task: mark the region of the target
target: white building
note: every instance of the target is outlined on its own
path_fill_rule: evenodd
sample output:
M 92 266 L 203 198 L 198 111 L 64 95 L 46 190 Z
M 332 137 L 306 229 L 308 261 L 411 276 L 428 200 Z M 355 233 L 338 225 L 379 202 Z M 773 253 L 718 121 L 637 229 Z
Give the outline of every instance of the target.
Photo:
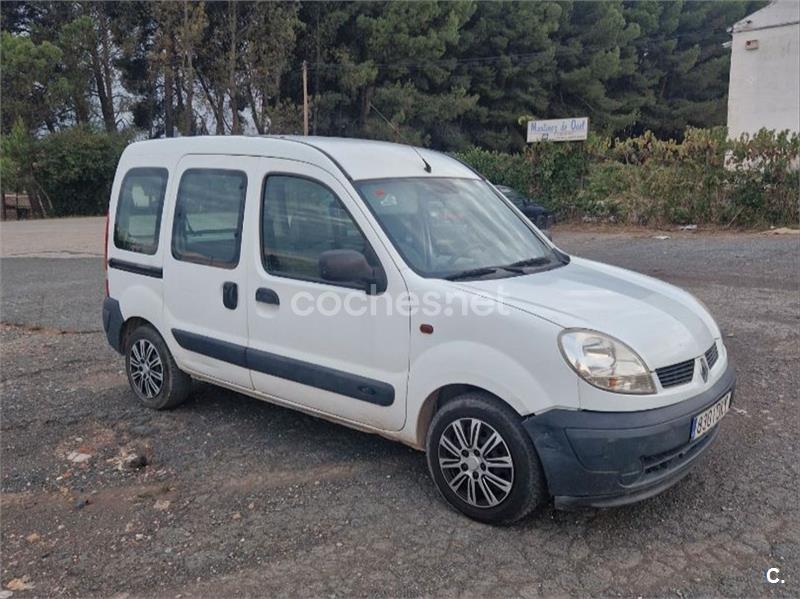
M 754 133 L 762 128 L 800 132 L 800 0 L 775 0 L 766 7 L 750 15 L 732 26 L 731 57 L 727 123 L 730 137 L 735 138 L 744 133 Z

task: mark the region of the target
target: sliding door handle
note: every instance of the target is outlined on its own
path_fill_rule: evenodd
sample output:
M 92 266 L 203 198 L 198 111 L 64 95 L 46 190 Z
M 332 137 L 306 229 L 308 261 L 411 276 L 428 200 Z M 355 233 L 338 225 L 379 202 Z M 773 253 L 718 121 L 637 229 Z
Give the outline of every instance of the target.
M 257 289 L 255 297 L 256 301 L 261 303 L 277 305 L 280 305 L 279 295 L 272 289 L 262 287 Z
M 234 282 L 225 282 L 223 285 L 223 303 L 225 307 L 231 310 L 237 309 L 238 301 L 238 285 Z

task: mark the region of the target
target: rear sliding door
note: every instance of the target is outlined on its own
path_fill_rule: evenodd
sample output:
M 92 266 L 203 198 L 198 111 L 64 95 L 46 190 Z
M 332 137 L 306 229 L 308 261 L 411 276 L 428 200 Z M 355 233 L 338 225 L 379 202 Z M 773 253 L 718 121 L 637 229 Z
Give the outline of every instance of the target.
M 248 203 L 258 203 L 260 183 L 258 173 L 259 159 L 248 157 L 199 155 L 185 157 L 179 162 L 175 175 L 177 184 L 171 217 L 167 224 L 170 232 L 170 246 L 164 257 L 165 320 L 169 332 L 176 342 L 175 358 L 183 369 L 246 388 L 252 388 L 249 371 L 244 360 L 247 341 L 247 279 L 243 248 L 256 242 L 249 227 L 244 226 L 245 209 Z

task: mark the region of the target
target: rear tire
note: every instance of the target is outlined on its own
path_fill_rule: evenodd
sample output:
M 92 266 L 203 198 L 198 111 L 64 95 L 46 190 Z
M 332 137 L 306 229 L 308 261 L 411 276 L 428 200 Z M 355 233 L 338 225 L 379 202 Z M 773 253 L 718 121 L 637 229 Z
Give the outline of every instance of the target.
M 547 499 L 547 490 L 540 462 L 532 442 L 520 423 L 520 417 L 512 409 L 489 394 L 478 392 L 469 392 L 449 401 L 435 414 L 428 431 L 426 445 L 429 470 L 440 493 L 450 505 L 472 519 L 493 524 L 510 524 L 530 514 Z
M 155 329 L 149 325 L 141 325 L 127 336 L 125 347 L 126 370 L 130 386 L 140 403 L 150 409 L 160 410 L 174 407 L 185 401 L 191 389 L 191 378 L 178 368 L 164 341 Z

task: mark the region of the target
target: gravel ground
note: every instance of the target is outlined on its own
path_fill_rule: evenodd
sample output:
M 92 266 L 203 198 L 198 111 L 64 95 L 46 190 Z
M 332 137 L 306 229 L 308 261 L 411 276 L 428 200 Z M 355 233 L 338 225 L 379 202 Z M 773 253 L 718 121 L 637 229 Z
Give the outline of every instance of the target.
M 556 240 L 568 251 L 628 267 L 684 286 L 706 302 L 719 321 L 739 377 L 736 401 L 716 445 L 686 479 L 664 494 L 637 505 L 610 510 L 557 512 L 548 506 L 515 527 L 497 528 L 472 522 L 448 509 L 436 495 L 421 452 L 207 385 L 198 385 L 191 401 L 170 412 L 156 413 L 137 408 L 126 384 L 122 359 L 109 348 L 98 328 L 103 265 L 98 258 L 3 258 L 0 392 L 2 404 L 2 568 L 0 582 L 16 596 L 129 597 L 318 595 L 443 596 L 798 596 L 800 583 L 799 452 L 797 443 L 800 340 L 800 238 L 794 236 L 671 234 L 671 240 L 655 240 L 652 233 L 621 234 L 556 232 Z M 766 584 L 764 572 L 778 566 L 783 584 Z

